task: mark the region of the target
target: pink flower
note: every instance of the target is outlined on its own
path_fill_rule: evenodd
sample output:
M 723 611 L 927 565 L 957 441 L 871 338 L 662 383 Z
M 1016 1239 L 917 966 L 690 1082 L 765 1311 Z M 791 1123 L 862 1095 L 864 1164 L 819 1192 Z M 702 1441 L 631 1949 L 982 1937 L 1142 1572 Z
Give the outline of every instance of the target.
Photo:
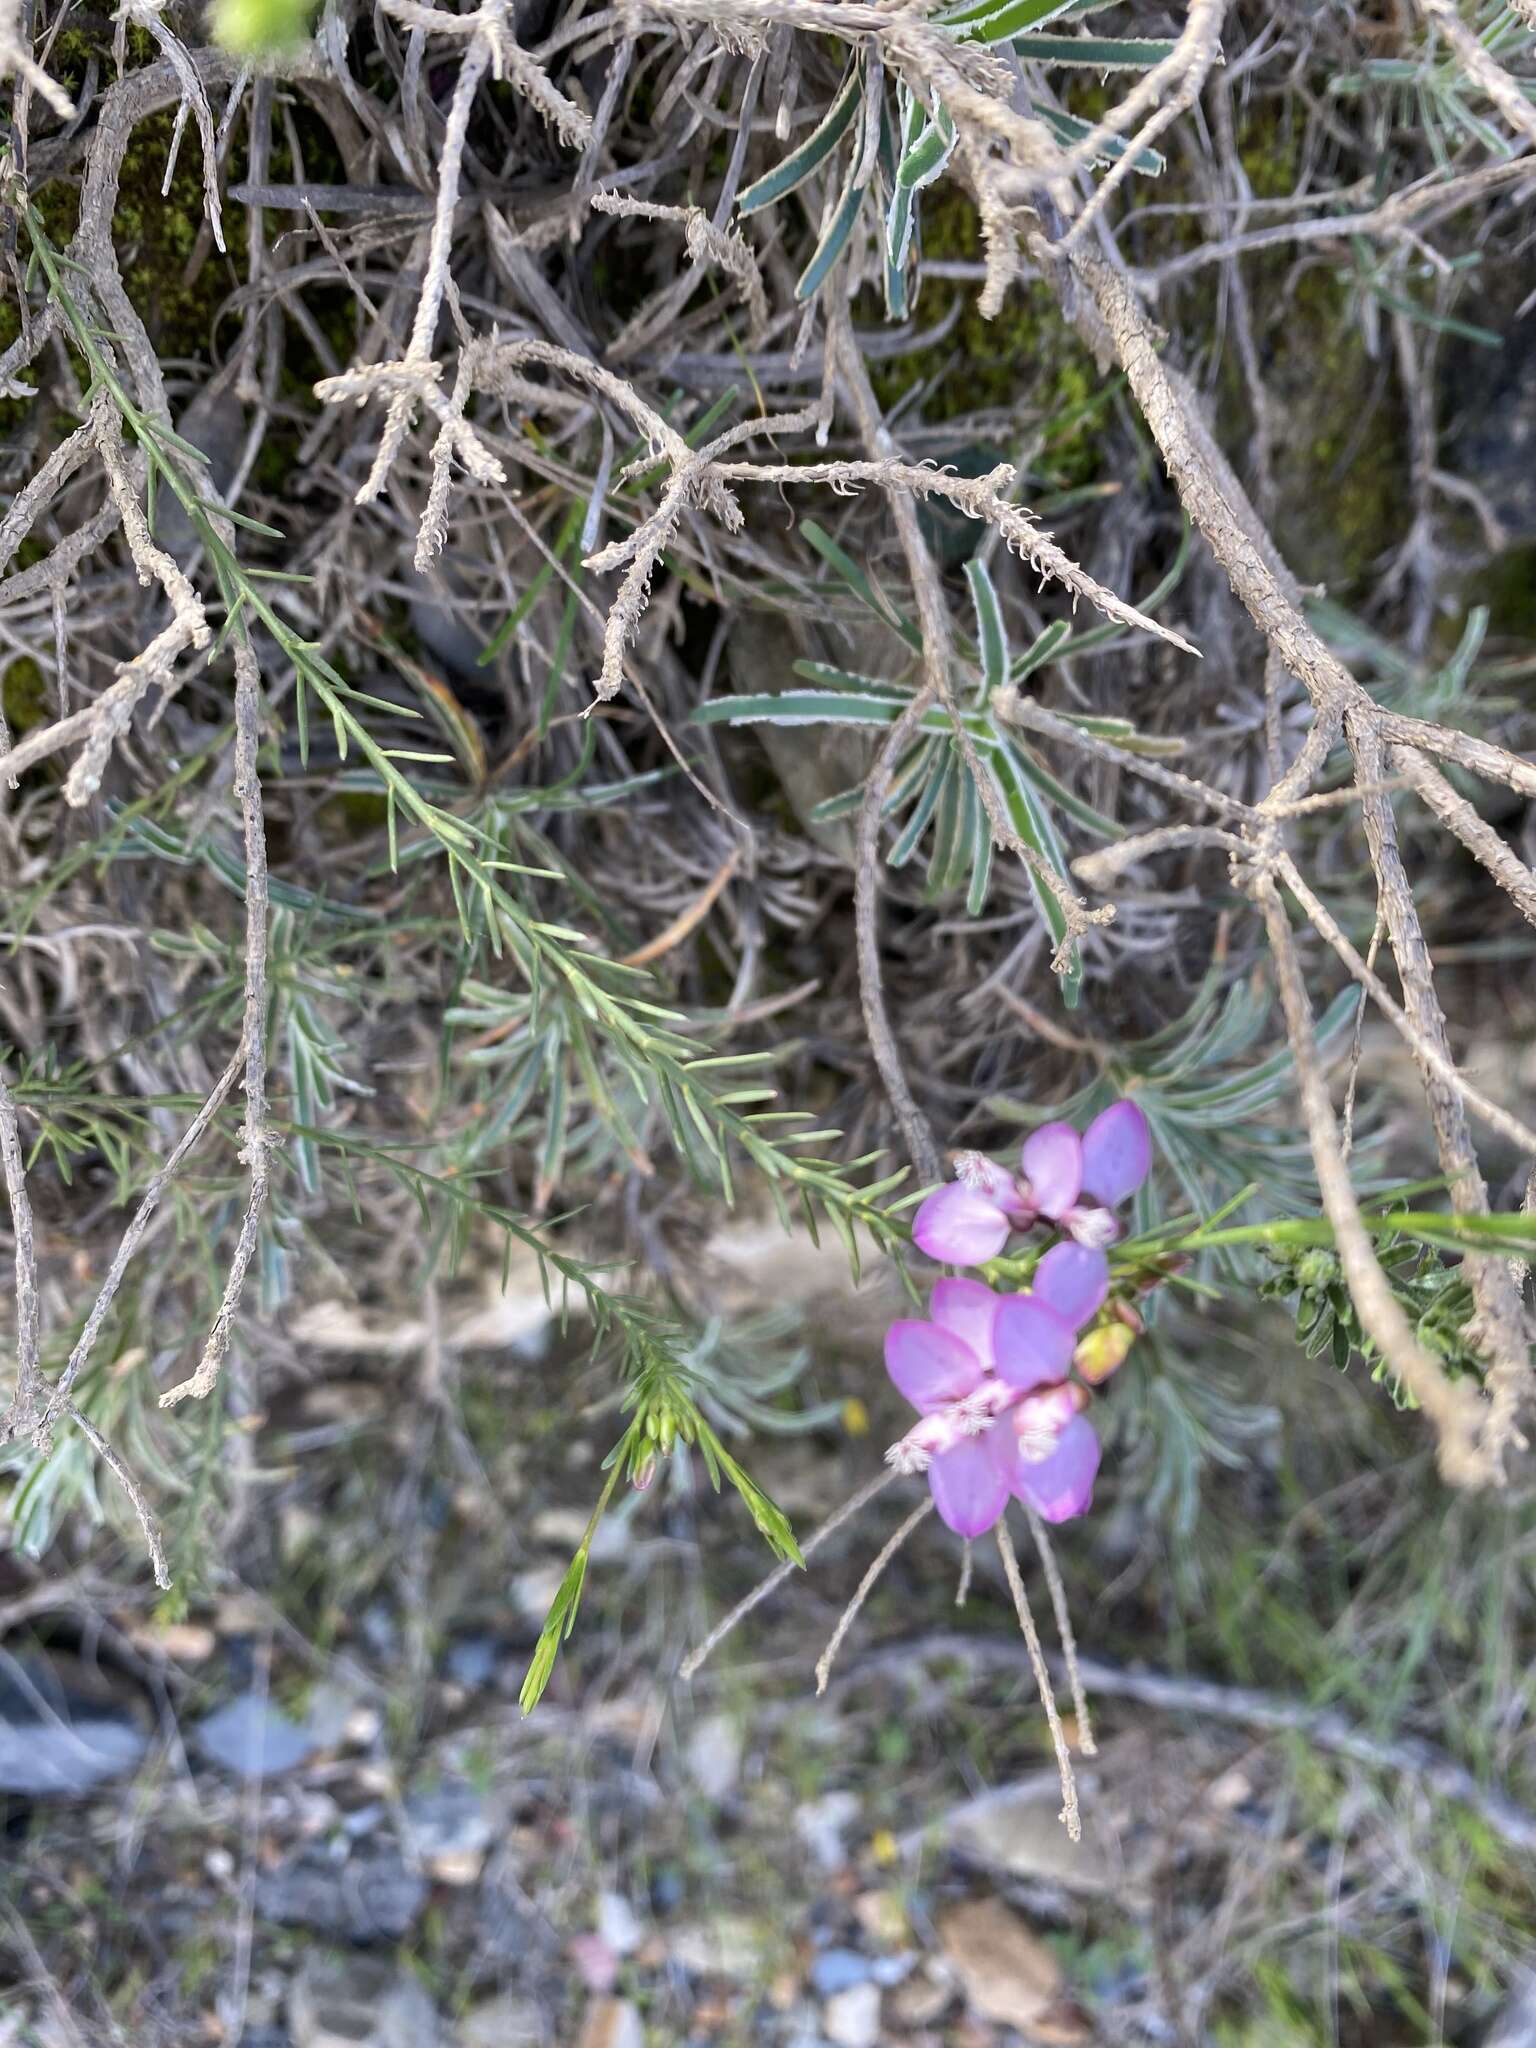
M 1000 1254 L 1013 1231 L 1026 1229 L 1041 1218 L 1059 1227 L 1084 1246 L 1100 1249 L 1119 1237 L 1121 1226 L 1111 1211 L 1140 1187 L 1151 1167 L 1151 1140 L 1146 1118 L 1136 1103 L 1122 1099 L 1096 1117 L 1082 1136 L 1067 1122 L 1051 1122 L 1034 1131 L 1023 1144 L 1018 1177 L 975 1153 L 959 1155 L 956 1181 L 927 1196 L 914 1217 L 913 1238 L 920 1249 L 938 1261 L 962 1266 L 983 1264 Z
M 1015 1494 L 1050 1523 L 1060 1523 L 1085 1513 L 1090 1506 L 1101 1453 L 1098 1436 L 1086 1417 L 1078 1413 L 1065 1420 L 1048 1432 L 1031 1433 L 1030 1403 L 1025 1402 L 1011 1417 L 1019 1436 L 1019 1459 L 1014 1486 Z M 1070 1387 L 1061 1391 L 1076 1395 L 1079 1390 Z
M 886 1455 L 899 1472 L 926 1472 L 939 1516 L 954 1532 L 971 1538 L 993 1527 L 1014 1494 L 1054 1521 L 1086 1508 L 1098 1459 L 1097 1437 L 1078 1412 L 1088 1396 L 1067 1382 L 1078 1331 L 1103 1303 L 1109 1286 L 1104 1252 L 1065 1242 L 1042 1258 L 1032 1292 L 1002 1297 L 976 1280 L 941 1279 L 932 1291 L 929 1320 L 902 1319 L 888 1330 L 884 1354 L 889 1376 L 922 1417 Z M 1083 1480 L 1085 1430 L 1093 1453 Z

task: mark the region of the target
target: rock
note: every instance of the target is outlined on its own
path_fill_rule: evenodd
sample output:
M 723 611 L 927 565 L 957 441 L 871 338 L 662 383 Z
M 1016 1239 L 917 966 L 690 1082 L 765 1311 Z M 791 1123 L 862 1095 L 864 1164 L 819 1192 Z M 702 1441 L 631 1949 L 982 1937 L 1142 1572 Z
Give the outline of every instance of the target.
M 365 1955 L 307 1955 L 290 1991 L 287 2017 L 293 2048 L 431 2048 L 442 2039 L 437 2012 L 418 1979 Z
M 972 1900 L 949 1911 L 938 1923 L 943 1956 L 959 1980 L 970 2007 L 981 2018 L 1017 2028 L 1035 2040 L 1068 2043 L 1088 2038 L 1073 2017 L 1053 2015 L 1065 1991 L 1061 1969 L 1052 1950 L 1000 1899 Z
M 625 2000 L 605 1999 L 589 2009 L 578 2040 L 577 2048 L 643 2048 L 643 2032 L 638 2012 L 634 2005 Z
M 401 1938 L 423 1907 L 429 1887 L 424 1877 L 409 1867 L 397 1847 L 369 1844 L 341 1861 L 318 1848 L 306 1848 L 256 1877 L 255 1906 L 258 1917 L 363 1944 Z
M 638 1917 L 627 1899 L 615 1892 L 606 1891 L 599 1894 L 596 1911 L 597 1932 L 617 1956 L 626 1957 L 639 1948 L 643 1939 L 643 1930 Z
M 448 1646 L 444 1659 L 444 1674 L 451 1682 L 468 1690 L 476 1690 L 489 1684 L 495 1674 L 500 1654 L 499 1646 L 493 1637 L 474 1634 L 456 1639 Z
M 824 1999 L 870 1979 L 872 1973 L 869 1960 L 856 1952 L 845 1948 L 831 1948 L 819 1954 L 811 1965 L 810 1981 L 817 1994 Z
M 530 1913 L 514 1878 L 502 1875 L 502 1859 L 498 1858 L 473 1894 L 474 1920 L 473 1936 L 479 1964 L 487 1975 L 504 1982 L 520 1976 L 547 1953 L 550 1939 L 545 1924 Z
M 942 1964 L 931 1960 L 893 1993 L 890 2003 L 891 2017 L 900 2027 L 921 2028 L 931 2026 L 941 2018 L 955 2000 L 955 1987 L 952 1977 Z
M 762 1961 L 763 1939 L 758 1925 L 744 1916 L 724 1914 L 707 1923 L 677 1928 L 667 1939 L 672 1960 L 693 1975 L 743 1981 L 755 1977 Z
M 524 1619 L 541 1627 L 565 1576 L 566 1566 L 555 1562 L 530 1567 L 513 1575 L 510 1589 L 514 1603 Z
M 505 1993 L 476 2007 L 459 2019 L 456 2034 L 456 2048 L 536 2048 L 548 2038 L 539 2009 L 532 2002 Z
M 827 2000 L 823 2014 L 823 2027 L 829 2041 L 839 2048 L 876 2048 L 881 2035 L 881 2001 L 879 1988 L 868 1981 L 846 1988 Z
M 907 1913 L 900 1894 L 892 1890 L 874 1890 L 859 1894 L 853 1901 L 853 1912 L 861 1928 L 873 1940 L 889 1947 L 898 1947 L 909 1939 L 910 1930 Z
M 579 1547 L 586 1535 L 590 1517 L 589 1510 L 552 1508 L 543 1511 L 534 1517 L 531 1527 L 534 1539 L 552 1547 L 567 1557 Z M 622 1558 L 630 1548 L 631 1538 L 624 1516 L 616 1512 L 604 1517 L 591 1541 L 590 1556 L 593 1562 L 605 1562 Z
M 213 1628 L 190 1622 L 143 1623 L 127 1631 L 129 1640 L 146 1654 L 163 1657 L 176 1664 L 197 1664 L 207 1661 L 217 1649 L 218 1639 Z
M 840 1869 L 846 1861 L 844 1834 L 861 1813 L 861 1802 L 854 1793 L 839 1790 L 802 1805 L 795 1814 L 795 1830 L 822 1869 L 828 1871 Z
M 267 1778 L 296 1768 L 342 1735 L 346 1713 L 338 1719 L 329 1711 L 330 1701 L 322 1702 L 320 1714 L 299 1725 L 261 1693 L 253 1690 L 225 1703 L 199 1722 L 193 1732 L 194 1746 L 211 1762 L 246 1779 Z
M 743 1747 L 741 1731 L 733 1717 L 717 1712 L 705 1717 L 695 1724 L 687 1745 L 686 1764 L 693 1782 L 706 1798 L 717 1802 L 725 1798 L 734 1787 L 739 1776 Z
M 466 1780 L 454 1778 L 436 1787 L 415 1791 L 405 1799 L 403 1810 L 407 1846 L 436 1879 L 454 1885 L 473 1883 L 478 1876 L 498 1825 L 483 1796 Z
M 7 1656 L 0 1665 L 0 1792 L 24 1796 L 79 1796 L 106 1781 L 126 1775 L 141 1761 L 150 1743 L 147 1719 L 138 1700 L 116 1690 L 99 1670 L 62 1655 L 48 1657 L 26 1652 Z
M 1079 1792 L 1083 1802 L 1083 1834 L 1079 1843 L 1071 1843 L 1059 1819 L 1061 1799 L 1058 1778 L 1053 1771 L 994 1790 L 950 1812 L 939 1824 L 940 1837 L 966 1856 L 1011 1877 L 1049 1882 L 1082 1893 L 1100 1893 L 1110 1889 L 1115 1879 L 1101 1819 L 1094 1812 L 1090 1794 L 1095 1790 L 1093 1779 L 1079 1775 Z

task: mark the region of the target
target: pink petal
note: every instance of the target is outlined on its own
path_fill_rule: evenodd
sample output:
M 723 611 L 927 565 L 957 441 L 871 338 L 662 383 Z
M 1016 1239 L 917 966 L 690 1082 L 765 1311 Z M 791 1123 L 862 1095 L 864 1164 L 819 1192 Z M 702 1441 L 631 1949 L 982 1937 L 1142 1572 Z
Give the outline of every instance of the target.
M 1065 1430 L 1086 1405 L 1088 1396 L 1072 1382 L 1061 1382 L 1040 1388 L 1026 1396 L 1009 1414 L 1020 1463 L 1031 1466 L 1042 1462 L 1054 1453 Z
M 935 1458 L 927 1474 L 939 1517 L 957 1534 L 973 1538 L 992 1528 L 1004 1510 L 1016 1479 L 1016 1467 L 1005 1431 L 995 1426 L 983 1436 L 972 1438 Z
M 1081 1188 L 1083 1175 L 1083 1141 L 1072 1126 L 1064 1122 L 1052 1122 L 1034 1131 L 1022 1146 L 1022 1166 L 1035 1206 L 1053 1221 L 1076 1202 Z
M 935 1191 L 920 1205 L 913 1222 L 913 1239 L 920 1249 L 937 1261 L 959 1265 L 976 1265 L 991 1259 L 1003 1249 L 1010 1232 L 1009 1220 L 993 1197 L 955 1182 Z
M 930 1312 L 932 1321 L 961 1339 L 973 1353 L 984 1370 L 991 1370 L 993 1358 L 993 1325 L 1000 1297 L 981 1282 L 965 1278 L 945 1278 L 936 1283 L 931 1293 Z
M 885 1361 L 888 1373 L 899 1391 L 924 1415 L 971 1392 L 982 1377 L 982 1365 L 974 1353 L 956 1334 L 933 1323 L 909 1319 L 894 1322 L 885 1338 Z
M 1074 1328 L 1058 1312 L 1030 1293 L 1004 1297 L 999 1304 L 993 1330 L 994 1364 L 998 1377 L 1013 1387 L 1024 1390 L 1065 1379 L 1069 1371 L 1075 1340 Z
M 1107 1297 L 1109 1281 L 1108 1263 L 1102 1250 L 1064 1241 L 1047 1250 L 1036 1269 L 1031 1292 L 1077 1330 L 1097 1312 Z
M 1090 1125 L 1083 1139 L 1083 1191 L 1099 1202 L 1113 1206 L 1135 1192 L 1146 1178 L 1151 1166 L 1151 1135 L 1144 1112 L 1133 1101 L 1121 1100 L 1102 1112 Z
M 1054 1451 L 1042 1461 L 1032 1464 L 1019 1461 L 1014 1474 L 1013 1491 L 1048 1522 L 1059 1523 L 1083 1514 L 1091 1504 L 1094 1481 L 1100 1461 L 1100 1446 L 1095 1430 L 1085 1418 L 1077 1416 L 1066 1426 Z

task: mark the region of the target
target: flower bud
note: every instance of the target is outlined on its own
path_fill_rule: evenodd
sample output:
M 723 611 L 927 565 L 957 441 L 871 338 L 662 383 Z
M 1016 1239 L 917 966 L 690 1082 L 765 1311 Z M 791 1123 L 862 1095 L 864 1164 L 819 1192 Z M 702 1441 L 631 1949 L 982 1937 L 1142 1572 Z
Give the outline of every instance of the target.
M 1073 1359 L 1074 1366 L 1084 1380 L 1096 1386 L 1109 1379 L 1124 1361 L 1135 1340 L 1137 1332 L 1123 1322 L 1115 1321 L 1102 1324 L 1086 1333 L 1077 1345 Z
M 633 1472 L 631 1483 L 636 1492 L 645 1492 L 652 1484 L 656 1475 L 657 1462 L 654 1456 L 648 1455 Z

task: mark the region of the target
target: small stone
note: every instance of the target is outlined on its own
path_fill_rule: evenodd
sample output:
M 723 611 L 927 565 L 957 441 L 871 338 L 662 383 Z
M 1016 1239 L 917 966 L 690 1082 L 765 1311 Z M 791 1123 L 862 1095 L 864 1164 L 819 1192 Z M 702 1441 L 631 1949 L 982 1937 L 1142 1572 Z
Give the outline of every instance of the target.
M 643 1939 L 643 1929 L 634 1909 L 622 1895 L 611 1891 L 603 1891 L 598 1897 L 596 1911 L 597 1932 L 618 1957 L 627 1957 L 638 1949 Z
M 810 1982 L 817 1994 L 824 1999 L 868 1980 L 872 1974 L 869 1960 L 854 1951 L 844 1948 L 831 1948 L 819 1954 L 811 1965 Z
M 718 1713 L 704 1717 L 694 1726 L 686 1751 L 687 1766 L 694 1783 L 707 1799 L 717 1802 L 724 1799 L 734 1787 L 739 1775 L 743 1746 L 741 1732 L 735 1720 L 726 1714 Z
M 137 1705 L 108 1684 L 97 1669 L 60 1654 L 49 1658 L 26 1653 L 9 1658 L 0 1676 L 0 1794 L 80 1796 L 100 1784 L 128 1773 L 141 1761 L 149 1746 L 149 1733 Z
M 697 1977 L 721 1977 L 738 1982 L 756 1977 L 763 1954 L 763 1937 L 757 1924 L 743 1916 L 725 1914 L 707 1923 L 677 1928 L 669 1937 L 668 1945 L 673 1961 Z
M 462 2016 L 458 2022 L 455 2037 L 456 2048 L 533 2048 L 549 2039 L 543 2017 L 536 2004 L 512 1994 L 503 1994 L 481 2004 Z
M 938 1924 L 944 1957 L 959 1979 L 970 2007 L 979 2017 L 1032 2033 L 1063 1994 L 1063 1975 L 1053 1952 L 1002 1900 L 992 1898 L 969 1901 L 950 1910 Z
M 867 1981 L 840 1991 L 827 2001 L 823 2013 L 823 2026 L 828 2039 L 839 2048 L 876 2048 L 881 2032 L 881 1995 L 877 1986 Z
M 495 1673 L 499 1652 L 494 1638 L 482 1635 L 472 1635 L 458 1639 L 449 1645 L 444 1660 L 445 1675 L 453 1683 L 473 1691 L 489 1684 Z
M 536 2005 L 509 1993 L 492 1999 L 474 2008 L 459 2020 L 456 2032 L 456 2048 L 534 2048 L 548 2039 L 541 2014 Z
M 1071 1843 L 1059 1819 L 1061 1798 L 1058 1778 L 1053 1771 L 984 1794 L 947 1814 L 938 1826 L 940 1838 L 979 1863 L 1014 1878 L 1050 1882 L 1082 1893 L 1102 1893 L 1112 1887 L 1113 1877 L 1103 1829 L 1092 1808 L 1093 1779 L 1080 1773 L 1077 1787 L 1084 1804 L 1082 1839 Z
M 832 1871 L 841 1868 L 846 1861 L 844 1835 L 860 1815 L 861 1803 L 856 1795 L 847 1791 L 836 1791 L 801 1806 L 795 1814 L 795 1830 L 823 1870 Z
M 348 1712 L 342 1728 L 343 1739 L 349 1746 L 360 1749 L 371 1748 L 378 1738 L 383 1728 L 383 1716 L 378 1708 L 370 1705 L 357 1705 Z
M 741 1730 L 730 1714 L 707 1714 L 694 1724 L 686 1752 L 688 1775 L 707 1799 L 721 1800 L 735 1789 L 735 1783 L 741 1774 Z
M 537 1513 L 532 1524 L 532 1533 L 535 1539 L 567 1555 L 574 1553 L 586 1537 L 590 1516 L 587 1510 L 552 1508 Z M 604 1517 L 590 1543 L 590 1556 L 594 1562 L 603 1562 L 623 1556 L 630 1546 L 630 1537 L 619 1516 Z
M 870 1966 L 870 1975 L 873 1981 L 883 1988 L 891 1988 L 903 1982 L 915 1966 L 916 1957 L 910 1953 L 879 1957 L 873 1960 Z
M 906 2028 L 927 2027 L 937 2022 L 955 2000 L 955 1985 L 942 1966 L 930 1961 L 922 1970 L 912 1975 L 894 1992 L 890 2001 L 891 2015 L 894 2021 Z
M 482 1794 L 466 1780 L 453 1778 L 437 1786 L 412 1792 L 405 1800 L 403 1808 L 407 1845 L 432 1873 L 446 1882 L 469 1883 L 478 1875 L 497 1826 Z
M 577 2048 L 643 2048 L 643 2032 L 637 2008 L 627 2000 L 605 1999 L 590 2008 L 580 2034 Z
M 401 1938 L 426 1903 L 428 1882 L 408 1866 L 396 1848 L 369 1846 L 340 1861 L 318 1847 L 302 1849 L 272 1870 L 257 1873 L 255 1909 L 261 1918 L 362 1944 Z
M 908 1940 L 910 1931 L 907 1914 L 900 1894 L 892 1890 L 877 1890 L 860 1893 L 853 1902 L 853 1910 L 861 1928 L 873 1940 L 887 1946 L 898 1947 Z
M 566 1567 L 560 1564 L 550 1563 L 533 1566 L 512 1576 L 511 1593 L 515 1605 L 526 1620 L 541 1625 L 548 1613 L 565 1575 Z
M 148 1654 L 163 1656 L 173 1662 L 184 1665 L 203 1663 L 213 1655 L 217 1647 L 217 1636 L 212 1628 L 189 1622 L 148 1624 L 128 1631 L 130 1641 Z
M 323 1688 L 317 1688 L 304 1723 L 297 1723 L 272 1702 L 264 1692 L 252 1691 L 239 1695 L 207 1715 L 194 1729 L 194 1742 L 203 1756 L 216 1765 L 246 1779 L 268 1778 L 296 1768 L 341 1738 L 352 1709 L 349 1702 Z
M 437 2013 L 419 1979 L 364 1955 L 339 1956 L 307 1955 L 290 1991 L 287 2018 L 293 2048 L 431 2048 L 442 2039 Z
M 1229 1812 L 1244 1805 L 1253 1797 L 1254 1787 L 1250 1778 L 1241 1769 L 1234 1767 L 1220 1774 L 1210 1785 L 1206 1793 L 1207 1802 L 1218 1811 Z

